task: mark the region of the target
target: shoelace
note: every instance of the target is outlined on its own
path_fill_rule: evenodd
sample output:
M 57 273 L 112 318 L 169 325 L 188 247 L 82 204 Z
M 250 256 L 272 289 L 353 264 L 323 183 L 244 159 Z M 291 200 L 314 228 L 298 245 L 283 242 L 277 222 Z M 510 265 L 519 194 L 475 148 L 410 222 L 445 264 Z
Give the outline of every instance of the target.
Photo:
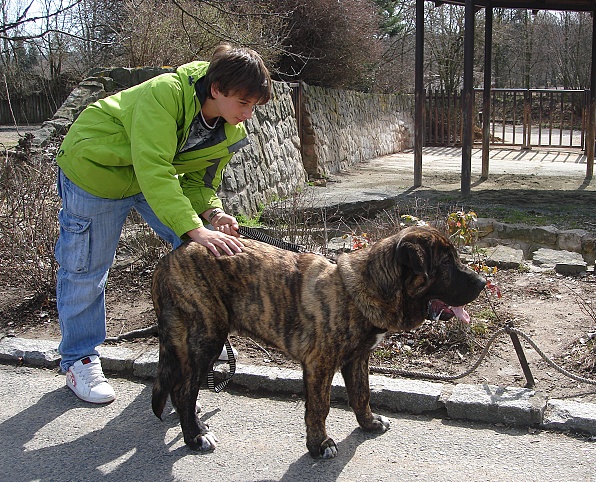
M 107 381 L 103 373 L 101 366 L 97 364 L 92 365 L 77 369 L 76 375 L 81 377 L 86 384 L 90 387 L 94 387 L 99 384 Z

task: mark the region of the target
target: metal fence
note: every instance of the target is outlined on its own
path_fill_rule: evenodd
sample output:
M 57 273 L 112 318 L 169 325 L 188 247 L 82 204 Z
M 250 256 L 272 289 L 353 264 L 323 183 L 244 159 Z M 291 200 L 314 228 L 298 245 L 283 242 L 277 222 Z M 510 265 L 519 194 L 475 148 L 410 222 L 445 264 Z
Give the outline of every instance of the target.
M 531 147 L 548 147 L 585 148 L 588 90 L 538 89 L 491 89 L 490 126 L 490 141 L 493 145 Z M 425 145 L 434 146 L 461 146 L 463 124 L 461 112 L 462 92 L 452 94 L 441 91 L 427 91 L 425 111 Z M 480 143 L 482 139 L 482 123 L 483 119 L 482 104 L 483 89 L 475 89 L 475 111 L 474 142 Z

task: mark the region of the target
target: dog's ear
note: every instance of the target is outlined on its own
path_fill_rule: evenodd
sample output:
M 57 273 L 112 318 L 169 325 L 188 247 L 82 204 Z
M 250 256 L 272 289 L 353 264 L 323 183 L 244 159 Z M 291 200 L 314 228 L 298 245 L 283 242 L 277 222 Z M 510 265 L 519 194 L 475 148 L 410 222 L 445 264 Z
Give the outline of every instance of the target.
M 416 240 L 412 242 L 404 239 L 396 246 L 397 254 L 397 258 L 398 262 L 410 268 L 415 274 L 424 276 L 427 280 L 430 274 L 431 258 L 430 254 L 424 244 Z

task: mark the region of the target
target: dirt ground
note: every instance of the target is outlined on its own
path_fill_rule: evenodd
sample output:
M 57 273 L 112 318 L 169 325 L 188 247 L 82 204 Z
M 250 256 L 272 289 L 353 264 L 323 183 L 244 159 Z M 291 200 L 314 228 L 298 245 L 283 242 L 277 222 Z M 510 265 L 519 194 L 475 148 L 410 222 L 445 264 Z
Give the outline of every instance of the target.
M 500 289 L 503 296 L 485 293 L 467 307 L 473 321 L 469 326 L 453 320 L 445 322 L 429 322 L 413 332 L 388 336 L 371 357 L 371 365 L 438 373 L 458 374 L 471 366 L 492 334 L 508 320 L 532 338 L 542 351 L 556 363 L 576 374 L 596 380 L 596 317 L 596 277 L 592 266 L 585 275 L 564 276 L 528 265 L 523 270 L 502 270 L 489 277 Z M 400 201 L 400 212 L 420 211 L 422 206 L 436 210 L 459 208 L 475 210 L 479 217 L 491 217 L 512 223 L 521 216 L 523 221 L 596 231 L 596 183 L 577 176 L 541 176 L 529 174 L 495 174 L 486 182 L 474 181 L 472 198 L 465 200 L 458 199 L 459 177 L 455 174 L 431 173 L 427 168 L 421 188 L 408 188 L 409 178 L 402 175 L 403 191 Z M 111 274 L 107 291 L 108 337 L 153 325 L 155 321 L 149 294 L 152 267 L 120 259 Z M 56 340 L 60 337 L 54 298 L 40 300 L 12 285 L 0 293 L 0 334 Z M 526 381 L 510 338 L 505 334 L 500 336 L 476 371 L 455 383 L 484 383 L 506 386 L 524 386 Z M 552 398 L 562 398 L 596 403 L 596 385 L 577 382 L 548 365 L 523 339 L 522 344 L 536 383 L 535 388 Z M 254 340 L 232 336 L 233 345 L 239 350 L 239 363 L 299 367 L 272 348 L 259 346 Z M 336 186 L 348 185 L 351 177 L 369 175 L 369 185 L 361 180 L 363 186 L 380 186 L 390 175 L 376 167 L 377 183 L 364 165 L 364 171 L 340 174 L 331 180 Z M 124 345 L 157 345 L 156 338 L 149 337 L 120 343 Z

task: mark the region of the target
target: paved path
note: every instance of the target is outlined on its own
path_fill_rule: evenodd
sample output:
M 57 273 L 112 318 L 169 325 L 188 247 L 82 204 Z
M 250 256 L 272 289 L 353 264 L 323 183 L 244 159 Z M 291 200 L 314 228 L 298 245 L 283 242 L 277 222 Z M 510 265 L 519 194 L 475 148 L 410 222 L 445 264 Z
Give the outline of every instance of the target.
M 332 182 L 327 183 L 328 198 L 339 198 L 342 191 L 347 197 L 357 193 L 371 195 L 404 194 L 413 194 L 417 190 L 413 187 L 414 179 L 414 150 L 410 150 L 377 158 L 359 164 L 347 172 L 331 176 Z M 490 152 L 489 165 L 489 177 L 504 174 L 543 177 L 565 178 L 579 187 L 595 190 L 596 181 L 587 182 L 585 178 L 586 172 L 586 157 L 581 150 L 560 150 L 550 149 L 530 150 L 493 148 Z M 461 182 L 461 170 L 462 156 L 460 148 L 427 147 L 423 149 L 422 164 L 422 176 L 423 188 L 442 182 L 447 185 L 452 182 L 454 189 L 459 189 Z M 473 149 L 471 171 L 472 191 L 481 189 L 485 186 L 479 180 L 482 170 L 482 149 Z
M 108 406 L 95 406 L 77 400 L 64 385 L 64 377 L 51 370 L 0 365 L 0 432 L 2 480 L 18 481 L 218 481 L 449 481 L 596 481 L 596 444 L 585 439 L 561 434 L 475 423 L 444 420 L 423 416 L 384 413 L 391 421 L 391 429 L 381 436 L 369 436 L 357 428 L 353 414 L 342 404 L 334 404 L 328 419 L 328 428 L 338 444 L 340 456 L 330 461 L 314 460 L 307 454 L 304 443 L 304 404 L 300 398 L 289 396 L 279 397 L 234 391 L 217 394 L 202 391 L 203 415 L 221 441 L 219 447 L 211 454 L 202 455 L 188 451 L 181 440 L 177 416 L 169 413 L 161 423 L 152 413 L 150 407 L 150 385 L 144 381 L 113 378 L 118 399 Z
M 19 126 L 18 130 L 14 126 L 4 125 L 0 125 L 0 148 L 4 147 L 9 148 L 16 146 L 18 142 L 19 137 L 24 135 L 25 133 L 30 132 L 34 133 L 41 125 L 37 125 L 25 126 Z

